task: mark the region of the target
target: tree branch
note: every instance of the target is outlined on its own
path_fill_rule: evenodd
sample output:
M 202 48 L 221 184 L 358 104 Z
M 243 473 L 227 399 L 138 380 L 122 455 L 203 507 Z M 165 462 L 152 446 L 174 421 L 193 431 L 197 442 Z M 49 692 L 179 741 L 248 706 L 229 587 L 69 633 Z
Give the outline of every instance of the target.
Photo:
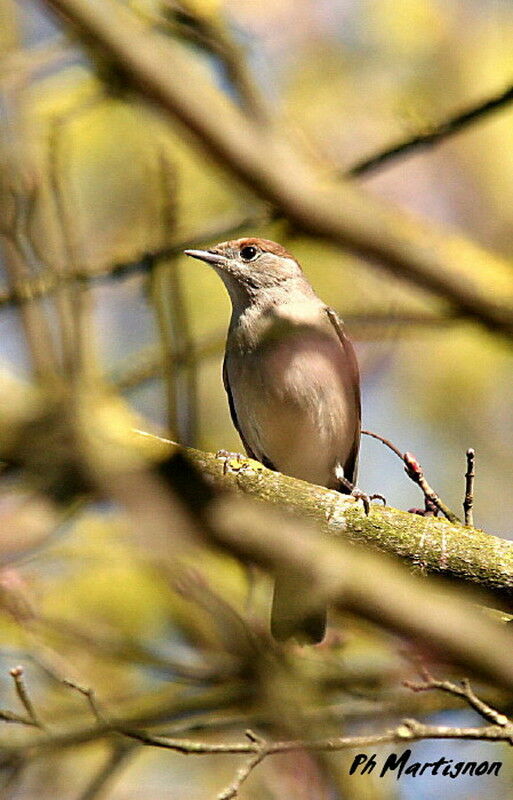
M 206 755 L 217 754 L 241 754 L 262 753 L 266 755 L 303 750 L 333 752 L 351 748 L 357 748 L 393 742 L 402 743 L 424 739 L 452 739 L 483 740 L 513 744 L 513 726 L 494 725 L 479 727 L 449 727 L 424 724 L 412 719 L 405 719 L 397 728 L 389 729 L 381 733 L 361 736 L 335 737 L 310 741 L 306 739 L 268 742 L 240 742 L 214 744 L 189 740 L 155 736 L 143 732 L 122 730 L 124 734 L 144 744 L 155 746 L 186 754 Z
M 125 735 L 143 744 L 162 748 L 189 755 L 236 754 L 249 754 L 250 758 L 239 768 L 235 777 L 228 787 L 218 795 L 218 800 L 231 800 L 236 797 L 241 786 L 251 773 L 266 757 L 281 753 L 304 751 L 317 752 L 336 752 L 348 749 L 362 748 L 390 743 L 403 744 L 424 739 L 447 739 L 474 740 L 513 743 L 513 726 L 510 722 L 505 726 L 495 724 L 479 727 L 453 727 L 426 725 L 414 719 L 405 719 L 395 728 L 389 729 L 381 733 L 364 736 L 334 737 L 314 740 L 302 739 L 286 741 L 267 741 L 249 731 L 245 732 L 249 741 L 228 743 L 209 743 L 155 736 L 142 732 L 123 730 Z
M 122 70 L 126 81 L 188 128 L 219 162 L 288 218 L 291 223 L 308 234 L 329 241 L 366 258 L 377 260 L 382 267 L 447 300 L 458 312 L 513 338 L 512 290 L 509 264 L 499 257 L 457 235 L 441 233 L 433 224 L 423 223 L 358 189 L 349 182 L 328 184 L 274 128 L 259 125 L 243 114 L 193 68 L 189 59 L 170 41 L 159 38 L 122 5 L 111 0 L 46 0 L 47 5 L 75 24 L 85 34 L 92 37 Z M 491 270 L 496 277 L 493 286 L 487 277 Z
M 436 124 L 428 125 L 422 132 L 415 134 L 385 148 L 369 157 L 363 159 L 354 165 L 344 174 L 348 177 L 360 177 L 374 172 L 398 159 L 413 152 L 429 148 L 460 132 L 473 123 L 509 104 L 513 99 L 513 85 L 509 85 L 502 91 Z
M 374 509 L 367 518 L 360 506 L 337 493 L 268 471 L 260 463 L 245 459 L 230 459 L 227 471 L 223 460 L 192 450 L 183 451 L 167 442 L 142 434 L 146 442 L 140 445 L 147 455 L 163 461 L 158 473 L 178 495 L 191 514 L 187 536 L 191 539 L 203 538 L 248 563 L 254 563 L 274 574 L 286 568 L 308 587 L 304 601 L 312 610 L 325 603 L 356 614 L 411 638 L 422 641 L 453 663 L 474 671 L 501 686 L 513 688 L 513 668 L 509 654 L 513 638 L 507 626 L 502 626 L 463 598 L 461 594 L 439 583 L 430 584 L 410 574 L 400 564 L 354 544 L 360 540 L 382 547 L 390 534 L 399 552 L 411 561 L 411 550 L 402 549 L 412 526 L 417 547 L 433 535 L 433 570 L 465 576 L 460 563 L 472 562 L 466 576 L 473 575 L 475 584 L 482 565 L 479 544 L 486 534 L 436 519 L 421 518 L 391 509 Z M 503 596 L 511 597 L 513 544 L 496 539 L 493 544 L 504 547 L 495 563 L 488 552 L 489 564 L 497 578 L 501 572 Z M 213 487 L 240 488 L 269 503 L 279 503 L 281 514 L 266 506 L 229 493 L 212 492 Z M 141 514 L 141 502 L 131 488 L 117 498 L 137 520 Z M 466 545 L 456 555 L 439 552 L 454 531 L 459 532 Z M 155 549 L 160 541 L 160 532 L 154 540 L 149 527 L 144 530 L 144 548 Z M 178 567 L 176 550 L 173 546 L 173 569 Z M 283 508 L 297 512 L 289 517 L 283 515 Z M 318 536 L 319 528 L 336 535 Z M 182 453 L 186 453 L 196 466 L 194 470 Z M 180 516 L 180 532 L 185 535 L 184 521 Z M 141 486 L 142 475 L 136 479 L 136 485 Z M 469 540 L 469 534 L 477 536 L 476 541 Z M 310 526 L 307 520 L 313 520 L 318 524 Z
M 248 459 L 226 461 L 211 454 L 187 447 L 184 452 L 206 477 L 218 487 L 234 489 L 291 511 L 304 519 L 312 520 L 328 536 L 370 545 L 379 550 L 399 557 L 428 573 L 438 574 L 491 591 L 499 604 L 511 604 L 513 597 L 513 543 L 485 532 L 440 518 L 423 517 L 390 507 L 372 506 L 371 514 L 366 516 L 360 504 L 341 494 L 267 469 L 258 462 Z M 146 441 L 159 449 L 162 456 L 179 447 L 173 443 L 142 431 L 134 431 L 135 437 Z

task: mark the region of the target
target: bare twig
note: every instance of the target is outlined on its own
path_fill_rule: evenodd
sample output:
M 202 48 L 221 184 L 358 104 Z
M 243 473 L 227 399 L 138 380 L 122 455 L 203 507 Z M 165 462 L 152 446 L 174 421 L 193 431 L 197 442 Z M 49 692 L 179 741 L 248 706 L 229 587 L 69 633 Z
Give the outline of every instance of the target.
M 62 245 L 64 264 L 53 263 L 52 269 L 56 274 L 55 287 L 57 312 L 60 325 L 60 339 L 64 372 L 72 382 L 94 374 L 94 350 L 91 339 L 92 331 L 89 321 L 89 288 L 86 282 L 63 278 L 70 271 L 77 269 L 82 272 L 88 272 L 81 269 L 81 249 L 69 189 L 65 186 L 62 158 L 62 133 L 64 125 L 105 100 L 102 92 L 91 97 L 83 104 L 63 114 L 55 116 L 51 122 L 48 149 L 48 170 Z
M 28 750 L 33 755 L 43 754 L 58 751 L 122 734 L 127 730 L 137 729 L 141 726 L 160 724 L 164 722 L 168 725 L 198 713 L 218 712 L 224 709 L 250 709 L 252 705 L 252 689 L 240 681 L 235 681 L 192 693 L 180 693 L 172 686 L 150 695 L 139 697 L 134 701 L 125 705 L 125 713 L 123 717 L 118 713 L 115 720 L 95 721 L 86 725 L 73 721 L 67 730 L 48 734 L 43 737 L 39 734 L 28 737 L 23 741 L 13 741 L 9 738 L 2 740 L 0 744 L 0 756 L 11 756 L 23 754 Z
M 333 752 L 353 748 L 392 742 L 403 742 L 424 739 L 452 739 L 475 740 L 513 743 L 513 725 L 509 724 L 505 726 L 497 724 L 480 727 L 454 727 L 427 725 L 412 719 L 404 719 L 398 727 L 386 730 L 381 733 L 359 736 L 339 737 L 311 740 L 306 739 L 266 742 L 247 742 L 239 741 L 228 743 L 212 743 L 160 736 L 141 731 L 118 729 L 121 733 L 144 744 L 174 751 L 185 754 L 205 755 L 220 754 L 259 754 L 263 757 L 275 754 L 303 750 Z
M 381 435 L 376 433 L 369 430 L 362 430 L 361 434 L 374 438 L 380 441 L 397 455 L 400 459 L 404 461 L 403 453 L 388 439 L 387 439 Z
M 218 795 L 218 800 L 232 800 L 237 796 L 241 786 L 255 768 L 268 756 L 295 751 L 333 752 L 395 742 L 402 744 L 423 739 L 455 739 L 513 743 L 513 724 L 509 718 L 486 704 L 475 695 L 468 681 L 463 681 L 461 686 L 445 681 L 436 680 L 423 668 L 423 683 L 405 682 L 415 693 L 435 689 L 463 699 L 490 724 L 479 727 L 450 727 L 424 724 L 414 719 L 405 719 L 396 727 L 371 735 L 269 741 L 250 730 L 246 730 L 246 741 L 213 743 L 159 735 L 135 728 L 133 723 L 119 719 L 112 722 L 97 717 L 95 727 L 77 734 L 49 736 L 37 743 L 33 742 L 2 746 L 3 761 L 17 760 L 25 749 L 33 753 L 79 744 L 114 734 L 121 735 L 127 739 L 145 745 L 169 750 L 186 755 L 243 754 L 251 756 L 240 768 L 227 788 Z M 111 755 L 80 796 L 80 800 L 93 800 L 133 751 L 133 746 L 117 742 Z M 22 668 L 16 668 L 10 672 L 21 687 L 18 693 L 29 715 L 33 718 L 34 712 L 22 681 Z M 66 681 L 67 685 L 83 694 L 89 699 L 94 695 L 90 690 Z M 32 724 L 42 725 L 36 721 Z
M 413 152 L 431 147 L 459 132 L 492 112 L 502 108 L 513 100 L 513 85 L 509 85 L 506 89 L 436 124 L 427 125 L 424 130 L 413 135 L 393 145 L 389 145 L 381 151 L 358 162 L 345 172 L 346 177 L 357 177 L 366 175 L 390 164 L 397 159 Z
M 41 729 L 44 731 L 45 727 L 36 713 L 26 688 L 24 680 L 24 670 L 22 666 L 18 666 L 10 670 L 10 674 L 13 678 L 17 694 L 19 699 L 26 711 L 29 719 L 31 720 L 32 725 Z
M 31 719 L 7 710 L 0 710 L 0 721 L 8 723 L 17 723 L 25 725 L 30 726 L 38 727 L 38 725 Z
M 382 436 L 371 431 L 365 430 L 361 430 L 362 435 L 367 435 L 380 441 L 384 444 L 402 460 L 405 466 L 405 472 L 412 481 L 417 484 L 424 494 L 427 506 L 431 505 L 440 510 L 449 521 L 453 523 L 460 523 L 461 521 L 458 517 L 442 500 L 426 480 L 422 467 L 414 456 L 410 452 L 403 453 L 389 440 Z
M 475 451 L 473 448 L 469 448 L 466 453 L 467 463 L 467 470 L 465 476 L 466 481 L 465 486 L 465 495 L 463 504 L 465 525 L 473 527 L 473 514 L 474 492 L 475 464 Z
M 426 499 L 434 506 L 439 509 L 450 522 L 455 523 L 460 523 L 461 521 L 457 515 L 444 503 L 436 492 L 432 488 L 425 478 L 423 470 L 416 458 L 410 452 L 405 452 L 403 458 L 406 472 L 413 482 L 417 483 L 421 489 Z
M 219 793 L 217 800 L 233 800 L 238 794 L 239 790 L 244 782 L 255 768 L 266 756 L 266 741 L 252 731 L 246 730 L 246 736 L 250 741 L 260 746 L 261 749 L 249 758 L 238 770 L 234 778 L 230 784 L 226 789 Z
M 85 697 L 94 717 L 98 723 L 105 722 L 97 703 L 94 690 L 90 688 L 82 686 L 68 679 L 65 679 L 61 682 L 68 687 L 76 691 Z
M 422 671 L 423 683 L 418 683 L 411 681 L 404 681 L 404 685 L 415 692 L 420 692 L 432 690 L 439 690 L 456 697 L 462 698 L 478 713 L 488 722 L 492 723 L 495 726 L 512 729 L 513 723 L 507 716 L 493 708 L 476 696 L 472 689 L 468 679 L 463 679 L 460 686 L 448 680 L 441 680 L 435 679 L 427 669 L 423 667 Z

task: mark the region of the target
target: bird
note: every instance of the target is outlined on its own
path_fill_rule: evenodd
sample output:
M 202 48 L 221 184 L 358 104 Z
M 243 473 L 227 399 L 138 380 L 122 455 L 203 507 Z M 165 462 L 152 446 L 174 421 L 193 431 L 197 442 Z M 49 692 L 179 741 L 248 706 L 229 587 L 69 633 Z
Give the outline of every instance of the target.
M 233 423 L 238 432 L 247 455 L 273 470 L 331 489 L 362 495 L 355 487 L 360 446 L 361 412 L 359 367 L 353 346 L 337 313 L 317 296 L 297 260 L 281 244 L 254 236 L 222 242 L 206 250 L 187 249 L 184 254 L 210 264 L 222 280 L 231 300 L 232 312 L 228 330 L 223 367 L 223 379 Z M 300 643 L 317 643 L 324 639 L 327 621 L 327 608 L 310 609 L 308 591 L 296 574 L 283 571 L 276 574 L 271 613 L 271 633 L 278 642 L 293 639 Z

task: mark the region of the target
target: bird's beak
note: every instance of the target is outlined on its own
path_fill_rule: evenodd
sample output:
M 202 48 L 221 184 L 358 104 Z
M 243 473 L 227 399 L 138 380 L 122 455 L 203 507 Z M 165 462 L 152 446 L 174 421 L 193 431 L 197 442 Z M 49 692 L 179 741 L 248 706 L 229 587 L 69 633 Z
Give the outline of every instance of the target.
M 184 254 L 216 266 L 223 266 L 228 262 L 228 258 L 226 256 L 207 250 L 199 250 L 190 249 L 184 250 Z

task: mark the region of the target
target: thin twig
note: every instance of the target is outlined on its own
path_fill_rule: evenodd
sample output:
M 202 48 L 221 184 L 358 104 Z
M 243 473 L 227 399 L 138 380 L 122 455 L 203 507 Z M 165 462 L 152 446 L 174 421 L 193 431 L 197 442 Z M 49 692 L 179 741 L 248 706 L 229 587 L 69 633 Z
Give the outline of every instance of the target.
M 16 692 L 20 701 L 27 712 L 28 717 L 31 721 L 33 726 L 37 727 L 43 730 L 46 728 L 39 718 L 30 699 L 24 680 L 24 670 L 22 666 L 18 666 L 11 669 L 10 674 L 14 681 Z
M 492 725 L 511 729 L 513 726 L 513 722 L 504 714 L 491 707 L 475 695 L 468 679 L 463 679 L 460 686 L 448 680 L 439 680 L 434 678 L 425 667 L 422 671 L 423 683 L 418 683 L 411 681 L 404 681 L 404 685 L 415 692 L 420 692 L 434 690 L 442 691 L 453 696 L 462 698 L 478 713 L 488 722 L 492 723 Z
M 513 100 L 513 85 L 509 85 L 505 90 L 474 105 L 437 124 L 430 125 L 425 129 L 393 145 L 389 145 L 381 151 L 358 162 L 344 173 L 347 177 L 357 177 L 368 174 L 390 164 L 399 158 L 421 149 L 426 149 L 435 145 L 466 128 L 467 126 L 492 112 L 500 109 Z
M 475 451 L 473 448 L 469 448 L 466 453 L 467 463 L 467 470 L 465 476 L 465 495 L 463 504 L 465 525 L 473 527 L 473 514 L 474 492 L 475 464 Z
M 161 373 L 166 383 L 168 399 L 168 415 L 169 429 L 181 443 L 191 446 L 195 444 L 196 436 L 196 418 L 197 394 L 194 346 L 189 317 L 185 305 L 185 298 L 176 260 L 159 261 L 153 272 L 153 294 L 159 326 L 161 346 Z
M 407 451 L 403 456 L 406 474 L 420 487 L 426 500 L 440 510 L 449 521 L 453 523 L 462 523 L 459 518 L 442 500 L 426 480 L 422 467 L 415 457 Z
M 94 374 L 94 350 L 91 339 L 91 328 L 88 310 L 90 299 L 87 285 L 79 281 L 62 279 L 69 271 L 73 272 L 78 266 L 79 272 L 82 260 L 80 241 L 76 226 L 75 211 L 71 203 L 70 188 L 65 184 L 63 162 L 62 132 L 65 124 L 70 123 L 88 110 L 102 103 L 105 99 L 103 93 L 94 95 L 81 105 L 53 118 L 51 122 L 48 146 L 48 173 L 58 222 L 64 260 L 64 264 L 52 264 L 53 270 L 56 274 L 56 306 L 60 327 L 60 340 L 64 372 L 71 381 L 76 381 L 89 374 Z
M 404 460 L 402 452 L 389 440 L 379 434 L 376 433 L 369 430 L 362 430 L 361 433 L 362 435 L 366 435 L 376 439 L 380 441 L 384 444 L 398 456 L 402 460 Z
M 92 712 L 97 722 L 102 723 L 105 721 L 96 701 L 95 693 L 91 688 L 82 686 L 68 679 L 65 679 L 61 682 L 68 687 L 76 691 L 85 697 Z
M 266 741 L 248 729 L 245 733 L 248 739 L 261 747 L 260 751 L 251 756 L 237 771 L 235 777 L 226 789 L 219 793 L 217 800 L 233 800 L 238 794 L 240 788 L 251 773 L 266 756 Z
M 380 441 L 384 444 L 402 460 L 405 466 L 405 472 L 411 480 L 419 486 L 423 493 L 427 504 L 434 506 L 441 511 L 448 520 L 453 523 L 460 523 L 461 521 L 458 517 L 441 499 L 426 480 L 422 467 L 414 456 L 410 452 L 403 453 L 389 440 L 382 436 L 371 431 L 365 430 L 361 430 L 362 435 L 367 435 Z
M 31 719 L 10 711 L 6 710 L 0 710 L 0 721 L 8 723 L 17 723 L 22 724 L 27 726 L 31 726 L 38 727 L 35 722 Z
M 239 741 L 228 743 L 212 743 L 160 736 L 154 736 L 146 732 L 119 728 L 119 732 L 144 744 L 170 750 L 189 755 L 236 754 L 263 754 L 263 758 L 273 754 L 304 750 L 322 752 L 335 752 L 352 748 L 395 742 L 413 741 L 423 739 L 455 739 L 506 742 L 513 744 L 513 724 L 503 725 L 496 724 L 479 727 L 454 727 L 430 725 L 424 724 L 412 719 L 404 719 L 396 728 L 388 729 L 380 733 L 358 736 L 321 738 L 312 740 L 304 739 L 264 742 L 247 742 Z

